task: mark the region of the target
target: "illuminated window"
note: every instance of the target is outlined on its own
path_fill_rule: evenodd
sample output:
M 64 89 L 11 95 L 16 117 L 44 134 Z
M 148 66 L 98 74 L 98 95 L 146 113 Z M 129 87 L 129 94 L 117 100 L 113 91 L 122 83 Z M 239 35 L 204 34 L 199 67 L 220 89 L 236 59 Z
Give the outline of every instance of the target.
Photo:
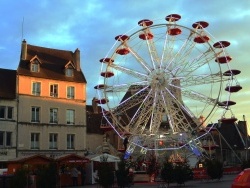
M 40 66 L 38 65 L 40 65 L 38 60 L 37 59 L 33 61 L 32 60 L 31 67 L 30 68 L 31 72 L 39 72 L 39 70 Z
M 65 69 L 65 75 L 68 77 L 72 77 L 73 75 L 73 69 L 72 68 L 69 68 Z
M 38 96 L 40 96 L 41 88 L 41 83 L 39 82 L 33 82 L 32 85 L 32 94 Z
M 54 97 L 58 97 L 58 84 L 51 84 L 50 87 L 50 96 Z
M 74 99 L 75 95 L 75 88 L 72 86 L 68 86 L 67 89 L 67 98 L 70 99 Z

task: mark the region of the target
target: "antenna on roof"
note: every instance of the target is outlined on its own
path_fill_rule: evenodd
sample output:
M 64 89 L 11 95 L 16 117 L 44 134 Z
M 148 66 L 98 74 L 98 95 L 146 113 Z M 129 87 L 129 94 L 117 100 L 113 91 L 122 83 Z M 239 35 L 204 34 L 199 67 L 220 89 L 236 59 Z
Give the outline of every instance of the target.
M 25 34 L 23 34 L 24 26 L 24 18 L 23 16 L 22 25 L 22 34 L 21 32 L 22 36 L 21 35 L 23 41 L 24 37 L 23 35 Z

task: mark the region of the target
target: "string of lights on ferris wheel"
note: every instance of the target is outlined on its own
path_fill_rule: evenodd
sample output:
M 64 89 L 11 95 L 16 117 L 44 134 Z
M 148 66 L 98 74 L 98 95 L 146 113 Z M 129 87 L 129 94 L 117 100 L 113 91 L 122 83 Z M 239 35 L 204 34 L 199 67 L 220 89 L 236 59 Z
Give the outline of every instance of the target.
M 200 135 L 193 135 L 193 130 L 199 130 L 208 118 L 215 114 L 215 108 L 219 108 L 224 110 L 219 121 L 229 123 L 237 120 L 232 113 L 231 106 L 236 104 L 231 98 L 231 94 L 237 92 L 242 89 L 235 77 L 241 71 L 230 68 L 229 62 L 233 59 L 227 53 L 225 49 L 231 44 L 227 41 L 220 41 L 210 44 L 214 38 L 205 28 L 210 24 L 204 21 L 200 21 L 196 22 L 192 25 L 193 29 L 175 23 L 180 20 L 181 16 L 177 14 L 171 14 L 165 17 L 167 24 L 154 24 L 152 20 L 145 19 L 138 22 L 140 29 L 134 28 L 124 34 L 115 37 L 116 42 L 105 57 L 100 60 L 101 64 L 99 83 L 95 88 L 98 94 L 97 103 L 101 105 L 102 112 L 107 122 L 121 139 L 125 139 L 125 134 L 120 131 L 128 132 L 132 138 L 139 139 L 138 135 L 144 135 L 147 130 L 146 126 L 150 119 L 149 129 L 151 134 L 159 135 L 162 121 L 162 116 L 166 115 L 172 132 L 186 133 L 189 140 L 186 140 L 186 144 L 178 147 L 152 148 L 147 148 L 143 146 L 147 140 L 146 136 L 140 140 L 134 141 L 131 138 L 128 151 L 133 152 L 136 146 L 148 150 L 163 150 L 180 149 L 193 141 L 198 141 L 209 133 L 207 132 Z M 196 122 L 192 108 L 188 103 L 189 101 L 199 104 L 206 104 L 201 108 L 200 113 L 207 113 L 205 118 L 200 122 Z M 228 95 L 225 101 L 220 102 L 221 90 L 223 82 L 227 82 L 226 90 Z M 197 86 L 206 85 L 211 84 L 202 91 Z M 131 95 L 124 99 L 121 93 L 125 94 L 129 92 Z M 229 110 L 233 117 L 225 118 L 226 114 Z M 222 73 L 222 69 L 225 69 L 222 64 L 227 65 L 228 70 Z M 128 121 L 126 125 L 120 120 L 124 118 Z M 131 109 L 136 107 L 137 109 L 131 115 Z M 187 104 L 182 101 L 183 96 L 186 100 Z M 196 129 L 192 123 L 196 123 Z M 215 59 L 215 63 L 211 61 Z M 189 119 L 185 116 L 188 115 Z

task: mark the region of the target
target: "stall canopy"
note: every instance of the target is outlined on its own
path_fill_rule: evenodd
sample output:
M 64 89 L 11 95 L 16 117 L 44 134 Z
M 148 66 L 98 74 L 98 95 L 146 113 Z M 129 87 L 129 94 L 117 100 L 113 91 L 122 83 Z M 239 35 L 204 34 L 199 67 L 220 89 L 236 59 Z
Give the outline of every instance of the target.
M 97 156 L 92 156 L 94 157 L 90 158 L 91 161 L 102 162 L 120 162 L 120 158 L 109 154 L 104 153 L 106 154 L 101 154 Z
M 82 164 L 90 162 L 91 161 L 87 158 L 83 156 L 80 156 L 76 154 L 69 154 L 65 155 L 62 155 L 56 158 L 56 161 L 60 164 Z

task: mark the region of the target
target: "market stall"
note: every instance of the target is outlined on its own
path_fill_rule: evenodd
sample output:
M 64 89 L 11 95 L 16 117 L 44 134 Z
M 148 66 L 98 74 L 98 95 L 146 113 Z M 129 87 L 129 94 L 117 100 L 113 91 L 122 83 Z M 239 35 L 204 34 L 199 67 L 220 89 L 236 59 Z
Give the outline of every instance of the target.
M 8 169 L 7 174 L 14 174 L 18 168 L 24 167 L 28 169 L 29 171 L 34 172 L 35 172 L 38 166 L 47 165 L 54 161 L 52 158 L 47 157 L 43 155 L 35 154 L 37 155 L 31 155 L 19 157 L 8 161 Z
M 57 166 L 58 164 L 59 178 L 59 182 L 60 186 L 72 186 L 73 184 L 72 175 L 72 171 L 75 169 L 77 169 L 78 173 L 77 180 L 77 185 L 83 185 L 86 177 L 86 171 L 85 167 L 86 163 L 88 163 L 91 161 L 87 158 L 74 154 L 70 154 L 66 155 L 63 155 L 56 158 Z

